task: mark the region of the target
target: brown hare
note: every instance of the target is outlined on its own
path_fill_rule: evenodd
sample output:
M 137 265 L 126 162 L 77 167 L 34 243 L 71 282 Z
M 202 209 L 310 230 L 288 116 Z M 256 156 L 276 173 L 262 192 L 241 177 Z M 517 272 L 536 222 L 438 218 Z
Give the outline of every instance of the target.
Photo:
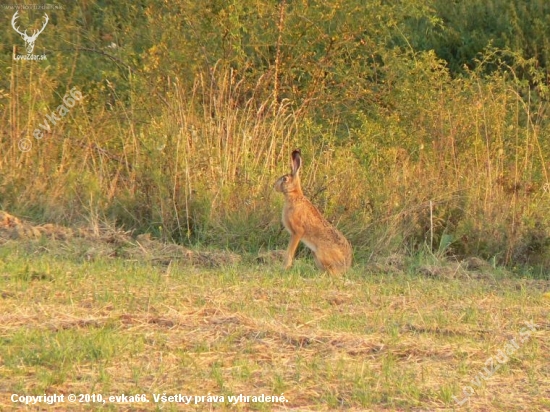
M 290 242 L 287 251 L 285 268 L 289 269 L 292 265 L 293 259 L 300 239 L 313 252 L 315 262 L 318 268 L 324 271 L 328 271 L 331 275 L 342 274 L 352 265 L 352 249 L 350 244 L 343 234 L 330 224 L 319 211 L 304 195 L 300 183 L 301 153 L 298 148 L 292 152 L 291 161 L 291 173 L 280 177 L 274 185 L 276 191 L 283 193 L 285 197 L 285 202 L 282 215 L 282 222 L 291 236 Z

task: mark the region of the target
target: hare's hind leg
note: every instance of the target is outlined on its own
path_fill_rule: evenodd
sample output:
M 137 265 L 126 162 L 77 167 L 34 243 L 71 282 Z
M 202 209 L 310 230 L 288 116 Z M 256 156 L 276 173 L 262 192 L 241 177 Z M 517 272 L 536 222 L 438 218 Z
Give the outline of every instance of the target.
M 331 275 L 339 275 L 345 272 L 345 268 L 342 263 L 338 261 L 335 256 L 325 254 L 323 255 L 318 254 L 314 254 L 314 260 L 316 265 L 320 270 L 328 272 Z
M 314 260 L 316 265 L 318 269 L 324 272 L 328 272 L 332 276 L 340 274 L 342 272 L 341 271 L 337 264 L 336 266 L 333 261 L 325 258 L 324 260 L 319 259 L 317 255 L 314 255 Z
M 316 266 L 319 270 L 323 271 L 327 270 L 325 266 L 318 257 L 316 253 L 314 253 L 314 261 Z

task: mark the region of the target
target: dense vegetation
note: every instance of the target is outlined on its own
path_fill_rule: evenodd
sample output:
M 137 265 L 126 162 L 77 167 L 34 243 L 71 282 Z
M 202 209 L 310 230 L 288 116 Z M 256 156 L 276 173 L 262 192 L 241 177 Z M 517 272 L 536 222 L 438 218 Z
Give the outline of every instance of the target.
M 245 0 L 196 2 L 191 0 L 122 2 L 104 1 L 65 2 L 60 9 L 47 10 L 50 22 L 37 39 L 34 53 L 48 55 L 44 61 L 14 60 L 12 54 L 24 52 L 25 42 L 6 23 L 0 35 L 0 147 L 0 208 L 38 220 L 75 224 L 103 222 L 158 235 L 179 242 L 250 251 L 281 246 L 286 242 L 279 220 L 282 198 L 272 191 L 273 180 L 287 170 L 290 150 L 301 146 L 305 163 L 303 179 L 309 196 L 350 238 L 359 258 L 395 252 L 428 250 L 441 256 L 480 256 L 511 267 L 543 268 L 549 265 L 550 191 L 547 163 L 550 156 L 549 125 L 547 120 L 550 47 L 550 3 L 545 0 L 465 0 L 291 1 Z M 39 141 L 32 136 L 73 87 L 84 95 Z M 19 25 L 28 29 L 41 27 L 44 10 L 20 10 Z M 11 21 L 15 9 L 5 4 L 0 12 L 5 22 Z M 30 151 L 20 151 L 21 138 L 33 143 Z

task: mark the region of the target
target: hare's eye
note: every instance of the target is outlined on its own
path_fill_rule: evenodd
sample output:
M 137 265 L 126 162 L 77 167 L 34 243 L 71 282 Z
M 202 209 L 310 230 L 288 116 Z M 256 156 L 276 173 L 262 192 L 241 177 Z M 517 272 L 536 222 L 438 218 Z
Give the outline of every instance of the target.
M 288 177 L 287 176 L 283 176 L 282 180 L 283 182 L 287 182 L 288 181 Z

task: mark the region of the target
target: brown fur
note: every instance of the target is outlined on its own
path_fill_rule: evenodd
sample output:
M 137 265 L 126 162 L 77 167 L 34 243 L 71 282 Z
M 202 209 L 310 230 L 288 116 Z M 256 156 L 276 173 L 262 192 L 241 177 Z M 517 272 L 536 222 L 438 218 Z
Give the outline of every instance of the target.
M 275 184 L 275 190 L 284 194 L 285 198 L 285 203 L 283 208 L 282 221 L 287 231 L 292 235 L 287 251 L 285 268 L 289 269 L 292 265 L 293 259 L 300 239 L 313 252 L 316 265 L 319 269 L 328 271 L 331 275 L 342 274 L 352 265 L 352 250 L 350 244 L 343 234 L 330 224 L 319 211 L 304 195 L 301 187 L 299 173 L 301 165 L 300 149 L 292 152 L 292 164 L 291 173 L 280 177 Z

